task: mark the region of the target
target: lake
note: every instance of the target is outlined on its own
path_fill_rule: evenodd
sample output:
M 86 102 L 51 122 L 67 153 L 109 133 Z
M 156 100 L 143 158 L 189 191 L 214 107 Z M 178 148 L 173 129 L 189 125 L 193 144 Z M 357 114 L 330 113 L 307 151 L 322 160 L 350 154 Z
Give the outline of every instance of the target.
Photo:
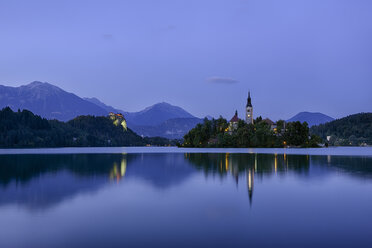
M 50 149 L 0 149 L 0 247 L 167 247 L 372 247 L 372 148 L 350 148 L 308 149 L 189 149 L 167 148 L 72 148 Z

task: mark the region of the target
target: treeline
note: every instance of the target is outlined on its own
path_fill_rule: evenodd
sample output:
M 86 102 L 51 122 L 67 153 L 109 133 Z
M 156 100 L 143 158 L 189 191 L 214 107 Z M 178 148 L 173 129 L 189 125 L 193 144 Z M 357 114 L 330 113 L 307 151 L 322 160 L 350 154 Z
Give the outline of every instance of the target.
M 48 120 L 32 113 L 27 110 L 13 112 L 8 106 L 0 111 L 0 147 L 7 148 L 57 147 L 80 147 L 85 146 L 89 147 L 108 146 L 134 146 L 155 145 L 161 146 L 168 145 L 174 145 L 175 142 L 167 139 L 158 137 L 152 138 L 143 138 L 129 129 L 125 132 L 122 126 L 115 126 L 111 120 L 107 117 L 81 116 L 67 122 L 63 122 L 55 120 Z
M 203 123 L 197 125 L 184 136 L 184 143 L 180 146 L 187 147 L 269 147 L 284 147 L 288 146 L 303 147 L 317 147 L 321 140 L 318 136 L 314 135 L 310 136 L 309 132 L 309 128 L 306 122 L 302 123 L 296 122 L 285 123 L 284 121 L 278 121 L 276 127 L 274 128 L 260 117 L 255 120 L 253 124 L 246 124 L 243 120 L 239 120 L 237 127 L 234 131 L 230 132 L 228 130 L 229 124 L 226 119 L 221 117 L 218 119 L 211 119 L 213 120 L 204 119 Z
M 351 146 L 368 145 L 372 145 L 372 113 L 360 113 L 352 115 L 320 125 L 311 127 L 310 132 L 319 136 L 323 139 L 327 141 L 329 145 L 340 146 Z M 329 137 L 329 140 L 326 138 Z

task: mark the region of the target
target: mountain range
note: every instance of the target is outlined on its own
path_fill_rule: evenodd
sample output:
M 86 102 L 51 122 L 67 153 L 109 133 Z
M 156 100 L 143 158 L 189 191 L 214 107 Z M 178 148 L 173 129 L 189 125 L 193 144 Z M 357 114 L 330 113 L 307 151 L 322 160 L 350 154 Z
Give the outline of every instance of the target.
M 19 109 L 26 109 L 36 114 L 48 119 L 57 119 L 63 121 L 67 121 L 72 119 L 77 116 L 89 114 L 99 116 L 106 115 L 107 111 L 97 105 L 83 99 L 72 93 L 67 92 L 58 87 L 48 83 L 44 83 L 35 81 L 29 84 L 18 87 L 0 86 L 0 106 L 4 107 L 8 106 L 15 111 Z
M 107 105 L 96 98 L 82 98 L 76 95 L 51 84 L 43 82 L 36 81 L 29 84 L 17 87 L 13 87 L 0 85 L 0 108 L 8 106 L 15 111 L 25 109 L 29 110 L 36 114 L 49 119 L 55 119 L 63 121 L 68 121 L 80 115 L 85 115 L 106 116 L 110 112 L 121 113 L 125 116 L 128 125 L 133 131 L 142 136 L 152 137 L 157 136 L 175 139 L 181 138 L 191 129 L 197 124 L 202 122 L 203 120 L 192 115 L 180 107 L 164 102 L 153 105 L 138 112 L 129 112 Z M 307 121 L 310 126 L 316 125 L 328 122 L 333 120 L 333 118 L 320 113 L 301 112 L 287 121 Z
M 125 117 L 129 127 L 138 134 L 144 137 L 156 137 L 154 136 L 164 137 L 172 139 L 180 139 L 191 129 L 197 124 L 202 122 L 203 120 L 192 115 L 183 109 L 165 102 L 155 104 L 138 112 L 128 112 L 118 109 L 116 109 L 103 103 L 96 98 L 84 98 L 84 99 L 97 105 L 109 112 L 122 113 Z
M 129 112 L 121 110 L 105 104 L 96 98 L 82 98 L 72 93 L 67 92 L 60 88 L 51 84 L 36 81 L 29 84 L 17 87 L 13 87 L 0 85 L 0 108 L 8 106 L 15 111 L 26 109 L 31 111 L 36 114 L 48 119 L 56 119 L 62 121 L 68 121 L 80 115 L 106 116 L 110 112 L 121 113 L 125 116 L 128 125 L 133 131 L 142 136 L 152 137 L 157 136 L 175 139 L 181 138 L 192 128 L 198 123 L 203 120 L 196 117 L 179 107 L 164 102 L 153 105 L 138 112 Z

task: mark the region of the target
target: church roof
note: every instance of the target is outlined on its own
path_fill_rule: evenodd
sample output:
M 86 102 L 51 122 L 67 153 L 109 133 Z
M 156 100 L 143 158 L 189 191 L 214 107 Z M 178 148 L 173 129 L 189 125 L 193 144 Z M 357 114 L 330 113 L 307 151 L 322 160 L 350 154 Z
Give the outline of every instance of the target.
M 274 125 L 275 123 L 271 120 L 268 118 L 264 119 L 263 121 L 270 125 Z
M 231 122 L 238 122 L 239 120 L 238 115 L 236 110 L 235 114 L 230 121 Z

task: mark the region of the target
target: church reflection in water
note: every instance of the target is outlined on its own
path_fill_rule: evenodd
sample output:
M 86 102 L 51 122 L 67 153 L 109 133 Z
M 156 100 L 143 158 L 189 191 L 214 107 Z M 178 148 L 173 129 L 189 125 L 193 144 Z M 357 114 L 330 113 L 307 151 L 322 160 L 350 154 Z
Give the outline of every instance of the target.
M 184 157 L 188 160 L 199 170 L 203 170 L 206 176 L 212 175 L 213 176 L 218 176 L 222 178 L 230 176 L 234 179 L 238 186 L 241 180 L 245 180 L 247 190 L 250 203 L 251 205 L 252 203 L 255 179 L 264 180 L 264 177 L 279 173 L 283 174 L 290 171 L 295 173 L 306 174 L 309 172 L 310 164 L 309 156 L 297 155 L 292 155 L 288 156 L 285 154 L 232 154 L 228 153 L 222 154 L 209 154 L 187 153 Z

